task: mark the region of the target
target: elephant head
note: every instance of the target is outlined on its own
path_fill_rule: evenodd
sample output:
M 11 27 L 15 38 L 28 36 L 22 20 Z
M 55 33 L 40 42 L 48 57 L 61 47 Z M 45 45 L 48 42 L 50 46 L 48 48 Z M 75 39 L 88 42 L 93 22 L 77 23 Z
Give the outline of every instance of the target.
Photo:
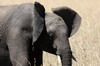
M 52 9 L 53 13 L 46 13 L 45 20 L 47 32 L 52 40 L 49 41 L 52 41 L 53 44 L 52 44 L 55 50 L 55 53 L 61 57 L 62 66 L 72 66 L 72 62 L 71 57 L 72 59 L 72 54 L 68 38 L 77 32 L 78 29 L 81 23 L 81 17 L 77 14 L 79 13 L 77 13 L 73 10 L 67 7 L 56 7 L 58 8 L 54 8 Z
M 20 5 L 10 6 L 5 7 L 3 8 L 4 10 L 9 9 L 9 7 L 12 7 L 10 9 L 11 11 L 11 13 L 7 14 L 9 13 L 5 13 L 3 17 L 5 19 L 1 19 L 4 21 L 0 21 L 0 22 L 4 22 L 1 24 L 4 24 L 0 26 L 0 45 L 2 44 L 6 44 L 8 48 L 8 50 L 5 49 L 5 51 L 8 51 L 0 54 L 1 55 L 8 54 L 7 57 L 9 57 L 10 54 L 10 59 L 11 59 L 12 66 L 31 66 L 32 63 L 30 63 L 35 60 L 32 60 L 31 62 L 32 49 L 32 44 L 34 44 L 34 43 L 38 38 L 41 34 L 44 28 L 44 24 L 45 10 L 43 6 L 44 5 L 42 5 L 38 2 L 33 3 L 35 4 L 31 3 L 25 3 Z M 0 59 L 0 62 L 2 62 L 5 60 Z M 9 59 L 9 58 L 7 58 L 5 59 Z M 5 12 L 7 12 L 6 10 Z M 3 65 L 5 66 L 5 64 Z

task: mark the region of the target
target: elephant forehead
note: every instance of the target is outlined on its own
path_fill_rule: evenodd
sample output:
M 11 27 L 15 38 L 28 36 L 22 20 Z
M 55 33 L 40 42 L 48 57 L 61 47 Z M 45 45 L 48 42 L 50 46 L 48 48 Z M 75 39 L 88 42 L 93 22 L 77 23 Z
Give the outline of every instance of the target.
M 57 27 L 62 26 L 66 26 L 64 20 L 59 16 L 58 16 L 55 14 L 48 13 L 46 16 L 45 20 L 46 22 L 47 31 L 53 31 L 57 29 Z
M 33 6 L 30 4 L 23 4 L 19 6 L 10 18 L 9 21 L 10 21 L 12 26 L 18 27 L 22 27 L 22 28 L 26 27 L 30 27 L 32 23 L 33 20 L 35 19 L 34 6 Z
M 64 22 L 64 20 L 59 16 L 55 14 L 49 13 L 48 13 L 45 18 L 46 24 L 50 24 L 48 25 L 53 24 L 63 24 Z

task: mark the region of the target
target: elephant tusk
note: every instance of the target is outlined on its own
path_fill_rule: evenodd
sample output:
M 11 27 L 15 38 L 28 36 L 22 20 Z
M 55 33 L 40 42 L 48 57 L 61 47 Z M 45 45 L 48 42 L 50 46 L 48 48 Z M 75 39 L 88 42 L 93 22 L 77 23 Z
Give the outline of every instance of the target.
M 26 57 L 25 59 L 29 64 L 31 66 L 31 64 Z
M 59 55 L 57 55 L 58 61 L 58 65 L 61 66 L 62 66 L 61 59 Z
M 11 59 L 13 60 L 20 66 L 22 66 L 20 62 L 19 62 L 13 58 Z M 25 59 L 28 63 L 30 66 L 31 66 L 31 64 L 25 57 Z
M 20 63 L 16 60 L 13 58 L 11 59 L 13 60 L 17 63 L 18 63 L 19 66 L 22 66 L 21 63 Z

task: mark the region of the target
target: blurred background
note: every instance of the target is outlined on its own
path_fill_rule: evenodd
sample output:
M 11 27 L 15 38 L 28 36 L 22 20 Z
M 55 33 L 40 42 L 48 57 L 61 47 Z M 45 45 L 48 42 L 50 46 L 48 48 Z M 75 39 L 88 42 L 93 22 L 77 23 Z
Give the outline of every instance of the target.
M 36 0 L 39 2 L 44 5 L 44 6 L 46 10 L 46 12 L 51 12 L 51 8 L 53 8 L 61 6 L 65 6 L 69 7 L 77 12 L 82 18 L 82 22 L 80 27 L 76 34 L 75 34 L 71 37 L 69 38 L 71 47 L 73 54 L 75 57 L 77 61 L 76 63 L 73 59 L 73 66 L 100 66 L 100 0 Z M 57 57 L 55 55 L 45 52 L 43 54 L 43 66 L 59 66 L 59 64 L 57 60 Z M 16 4 L 27 3 L 29 2 L 34 3 L 34 0 L 0 0 L 0 5 L 11 5 Z

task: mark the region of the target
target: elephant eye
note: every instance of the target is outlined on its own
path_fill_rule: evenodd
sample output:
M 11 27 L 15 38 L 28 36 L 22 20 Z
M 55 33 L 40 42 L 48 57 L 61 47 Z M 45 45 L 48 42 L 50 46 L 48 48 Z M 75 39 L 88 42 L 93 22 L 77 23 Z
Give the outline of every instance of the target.
M 31 28 L 22 28 L 22 31 L 28 32 L 32 32 L 33 29 Z
M 54 40 L 56 37 L 53 32 L 49 32 L 50 40 Z
M 21 32 L 23 35 L 23 36 L 27 38 L 31 38 L 32 36 L 32 30 L 34 29 L 30 28 L 21 28 Z

